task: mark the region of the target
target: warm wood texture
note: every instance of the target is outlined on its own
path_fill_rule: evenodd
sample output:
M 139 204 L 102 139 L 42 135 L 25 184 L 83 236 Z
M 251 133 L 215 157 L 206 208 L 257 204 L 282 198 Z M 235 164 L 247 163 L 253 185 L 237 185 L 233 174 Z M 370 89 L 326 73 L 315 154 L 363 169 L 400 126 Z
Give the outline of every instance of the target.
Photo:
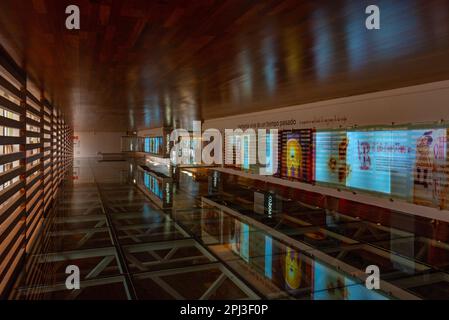
M 1 0 L 0 5 L 0 40 L 30 72 L 40 86 L 45 88 L 55 105 L 62 106 L 66 114 L 71 116 L 76 130 L 129 130 L 179 124 L 195 119 L 204 119 L 404 86 L 449 78 L 449 0 L 374 0 L 381 8 L 381 31 L 365 30 L 365 8 L 374 1 L 294 0 L 251 1 L 245 0 L 174 0 L 170 1 L 128 0 L 124 1 L 106 0 Z M 69 31 L 64 28 L 65 6 L 76 3 L 81 9 L 81 31 Z
M 0 183 L 3 187 L 0 191 L 0 299 L 6 297 L 19 271 L 25 266 L 25 276 L 37 278 L 44 275 L 34 271 L 33 264 L 24 265 L 27 261 L 26 256 L 39 248 L 44 240 L 40 235 L 47 224 L 48 214 L 56 196 L 64 175 L 70 167 L 73 153 L 72 142 L 73 132 L 65 122 L 60 112 L 55 108 L 42 96 L 36 97 L 32 92 L 34 87 L 24 71 L 12 61 L 6 53 L 0 50 L 0 68 L 5 70 L 6 77 L 0 76 L 0 91 L 5 89 L 11 92 L 17 104 L 7 99 L 0 100 L 0 107 L 7 111 L 13 112 L 18 116 L 18 120 L 10 119 L 0 114 L 0 126 L 19 130 L 18 136 L 5 136 L 3 131 L 0 135 L 0 146 L 18 145 L 18 151 L 0 154 L 0 164 L 5 165 L 0 173 Z M 15 82 L 19 88 L 14 86 Z M 13 163 L 18 161 L 17 165 Z

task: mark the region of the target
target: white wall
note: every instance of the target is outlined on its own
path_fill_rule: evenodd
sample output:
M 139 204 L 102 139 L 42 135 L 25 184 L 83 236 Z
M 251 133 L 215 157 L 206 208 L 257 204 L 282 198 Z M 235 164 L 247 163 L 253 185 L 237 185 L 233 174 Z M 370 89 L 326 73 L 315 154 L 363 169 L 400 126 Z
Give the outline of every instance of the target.
M 138 136 L 143 136 L 154 137 L 163 136 L 164 134 L 164 130 L 161 126 L 161 128 L 156 128 L 139 130 L 138 132 Z
M 121 152 L 121 137 L 125 135 L 125 132 L 74 132 L 74 154 L 75 158 L 88 157 L 98 157 L 98 152 L 107 153 L 117 153 Z
M 250 127 L 289 129 L 309 128 L 324 129 L 332 129 L 341 127 L 381 125 L 420 123 L 428 123 L 442 120 L 449 121 L 449 80 L 420 85 L 342 98 L 264 111 L 214 119 L 206 120 L 203 125 L 203 129 L 214 128 L 222 130 L 226 128 L 233 129 L 238 127 L 245 128 Z M 268 121 L 275 124 L 266 125 Z

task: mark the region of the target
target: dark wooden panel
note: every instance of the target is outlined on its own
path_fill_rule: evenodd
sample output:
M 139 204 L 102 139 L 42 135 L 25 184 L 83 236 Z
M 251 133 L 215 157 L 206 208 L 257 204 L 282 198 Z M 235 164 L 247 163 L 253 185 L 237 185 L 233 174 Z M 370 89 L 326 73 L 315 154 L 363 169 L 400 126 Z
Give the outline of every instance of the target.
M 40 138 L 42 137 L 42 133 L 38 132 L 30 131 L 26 131 L 26 136 L 29 137 L 35 137 Z
M 26 163 L 30 163 L 34 161 L 42 158 L 43 157 L 43 153 L 40 153 L 36 154 L 32 156 L 26 158 Z
M 449 24 L 448 20 L 449 0 L 378 0 L 382 19 L 381 30 L 369 32 L 365 29 L 365 9 L 372 1 L 316 0 L 283 0 L 249 1 L 243 0 L 201 1 L 48 0 L 32 1 L 3 0 L 0 4 L 0 35 L 15 52 L 19 62 L 27 69 L 55 106 L 61 106 L 77 130 L 120 130 L 188 124 L 192 119 L 205 119 L 393 88 L 449 78 Z M 69 31 L 64 28 L 64 8 L 70 4 L 78 4 L 81 10 L 81 31 Z
M 0 96 L 0 104 L 2 107 L 3 108 L 16 113 L 20 115 L 21 114 L 23 114 L 23 108 L 20 106 L 19 106 L 8 100 L 2 96 Z
M 19 66 L 9 54 L 10 54 L 10 52 L 6 52 L 4 48 L 0 45 L 0 65 L 1 65 L 19 82 L 23 85 L 25 85 L 26 79 L 26 74 Z
M 14 169 L 12 169 L 6 172 L 0 174 L 0 184 L 4 184 L 4 183 L 9 181 L 22 174 L 23 174 L 24 170 L 25 169 L 21 166 L 19 166 Z
M 16 120 L 0 116 L 0 125 L 3 126 L 7 127 L 12 128 L 22 129 L 23 125 L 20 121 L 16 121 Z
M 23 202 L 25 199 L 25 193 L 23 193 L 13 204 L 1 214 L 0 215 L 0 223 L 3 223 L 19 206 L 23 204 Z M 21 216 L 24 214 L 25 210 L 24 208 L 23 210 L 20 214 Z
M 21 99 L 22 94 L 20 90 L 18 89 L 2 76 L 0 74 L 0 86 L 1 86 L 8 90 L 14 95 L 15 95 L 17 99 Z
M 31 150 L 35 149 L 40 148 L 44 145 L 41 143 L 35 143 L 33 144 L 27 144 L 25 148 L 27 150 Z
M 0 203 L 3 203 L 15 194 L 21 189 L 25 186 L 24 185 L 23 181 L 19 181 L 12 185 L 6 189 L 6 191 L 1 192 L 0 195 Z
M 0 136 L 0 145 L 9 145 L 20 144 L 24 144 L 25 142 L 25 137 L 16 137 L 4 136 Z M 1 120 L 1 116 L 0 118 Z
M 41 105 L 41 103 L 38 98 L 36 98 L 33 94 L 28 91 L 27 92 L 26 96 L 39 106 Z
M 25 155 L 25 152 L 15 152 L 17 153 L 13 153 L 4 155 L 0 155 L 0 165 L 1 165 L 23 159 Z
M 32 180 L 26 184 L 27 190 L 30 190 L 39 180 L 40 182 L 41 176 L 41 175 L 37 174 L 39 175 L 37 175 L 32 179 L 34 180 Z M 38 189 L 39 191 L 39 188 Z M 28 196 L 27 197 L 28 199 Z
M 41 123 L 33 119 L 27 117 L 26 122 L 28 125 L 37 126 L 35 127 L 40 127 L 41 125 Z M 30 112 L 34 113 L 31 111 L 30 111 Z
M 38 165 L 33 166 L 31 169 L 27 170 L 26 175 L 26 177 L 29 177 L 30 176 L 37 171 L 38 171 L 43 168 L 42 167 L 40 164 L 36 164 Z

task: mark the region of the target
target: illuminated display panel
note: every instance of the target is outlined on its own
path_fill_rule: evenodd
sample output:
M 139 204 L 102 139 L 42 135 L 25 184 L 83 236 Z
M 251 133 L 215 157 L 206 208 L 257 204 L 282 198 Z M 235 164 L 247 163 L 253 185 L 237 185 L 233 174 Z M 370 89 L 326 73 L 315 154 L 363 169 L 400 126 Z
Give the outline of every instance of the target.
M 449 175 L 448 154 L 447 129 L 429 129 L 427 130 L 414 130 L 410 132 L 410 139 L 414 150 L 413 169 L 413 202 L 421 205 L 432 206 L 449 209 Z
M 260 137 L 249 133 L 233 133 L 231 134 L 227 133 L 225 139 L 225 161 L 226 165 L 248 171 L 256 172 L 258 167 L 263 167 L 268 174 L 271 175 L 277 172 L 278 168 L 274 168 L 274 162 L 273 135 L 266 133 L 265 138 L 265 149 L 266 147 L 265 159 L 259 159 L 258 146 Z
M 147 173 L 144 173 L 144 182 L 145 186 L 151 193 L 155 195 L 162 200 L 163 198 L 163 190 L 161 186 L 162 185 L 156 178 L 151 175 Z
M 449 191 L 449 175 L 447 137 L 447 128 L 442 128 L 429 129 L 354 131 L 345 132 L 341 131 L 321 132 L 316 133 L 315 174 L 315 180 L 321 182 L 369 191 L 382 193 L 423 205 L 445 208 L 449 207 L 448 195 Z
M 264 273 L 267 278 L 272 279 L 273 275 L 272 265 L 273 253 L 273 241 L 271 236 L 265 235 L 265 240 L 264 261 Z
M 316 181 L 325 182 L 335 184 L 346 185 L 346 178 L 348 171 L 346 162 L 348 141 L 346 132 L 339 131 L 331 132 L 317 132 L 315 137 L 316 141 L 315 161 L 315 177 Z
M 286 177 L 292 179 L 309 182 L 313 180 L 313 129 L 305 129 L 303 130 L 286 131 L 282 132 L 282 146 L 281 150 L 282 154 L 281 159 L 281 173 L 282 177 Z
M 144 143 L 144 152 L 145 152 L 149 153 L 150 151 L 150 138 L 145 138 Z
M 162 137 L 145 137 L 144 144 L 144 152 L 148 153 L 159 154 L 162 152 L 162 147 L 163 141 Z
M 274 135 L 270 133 L 266 133 L 265 139 L 265 149 L 266 147 L 265 156 L 265 164 L 263 165 L 261 164 L 264 168 L 266 174 L 269 175 L 275 175 L 278 169 L 277 167 L 275 168 L 274 158 L 275 156 L 274 151 L 275 153 L 274 146 L 275 148 L 274 141 Z M 277 145 L 279 145 L 278 142 Z M 259 161 L 261 160 L 260 158 Z
M 346 180 L 346 186 L 361 189 L 389 194 L 394 194 L 401 197 L 407 197 L 407 193 L 410 188 L 411 179 L 409 178 L 410 170 L 414 155 L 413 149 L 410 144 L 409 132 L 405 130 L 398 130 L 394 131 L 371 131 L 347 132 L 348 146 L 347 157 L 348 173 Z
M 230 139 L 230 146 L 233 146 L 232 156 L 234 160 L 234 166 L 245 170 L 249 170 L 251 165 L 250 156 L 250 150 L 251 146 L 250 135 L 244 134 L 234 134 Z
M 249 136 L 245 135 L 242 138 L 243 141 L 242 146 L 243 147 L 242 154 L 242 165 L 243 169 L 248 170 L 249 170 L 250 166 L 250 140 Z
M 172 162 L 177 164 L 190 165 L 197 165 L 201 164 L 201 152 L 199 155 L 198 162 L 195 157 L 195 153 L 197 148 L 201 151 L 202 144 L 202 140 L 197 137 L 192 138 L 194 139 L 183 139 L 177 144 L 178 148 L 173 148 L 170 153 L 170 157 Z

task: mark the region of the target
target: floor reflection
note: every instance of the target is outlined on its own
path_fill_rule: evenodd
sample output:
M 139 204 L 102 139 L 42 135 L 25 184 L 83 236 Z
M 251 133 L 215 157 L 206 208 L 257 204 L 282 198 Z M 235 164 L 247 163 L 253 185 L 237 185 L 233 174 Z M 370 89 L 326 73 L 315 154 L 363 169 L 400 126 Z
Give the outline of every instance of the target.
M 336 206 L 335 201 L 304 193 L 299 194 L 271 185 L 265 185 L 208 169 L 186 169 L 175 177 L 162 176 L 140 169 L 141 181 L 136 174 L 137 164 L 96 162 L 93 158 L 75 162 L 78 180 L 65 182 L 48 236 L 52 245 L 30 259 L 36 266 L 37 272 L 48 274 L 40 283 L 33 282 L 31 274 L 25 278 L 18 291 L 20 299 L 38 297 L 46 299 L 315 299 L 375 300 L 394 299 L 442 299 L 449 297 L 449 245 L 434 230 L 435 222 L 392 212 L 387 216 L 379 209 L 345 204 Z M 81 290 L 71 291 L 65 289 L 65 267 L 72 264 L 81 267 Z M 380 290 L 370 290 L 365 287 L 366 269 L 371 264 L 380 268 Z M 156 200 L 149 196 L 148 191 L 158 195 Z M 437 230 L 444 230 L 444 226 L 440 223 Z M 146 174 L 155 177 L 152 183 Z M 160 197 L 162 190 L 169 191 Z

